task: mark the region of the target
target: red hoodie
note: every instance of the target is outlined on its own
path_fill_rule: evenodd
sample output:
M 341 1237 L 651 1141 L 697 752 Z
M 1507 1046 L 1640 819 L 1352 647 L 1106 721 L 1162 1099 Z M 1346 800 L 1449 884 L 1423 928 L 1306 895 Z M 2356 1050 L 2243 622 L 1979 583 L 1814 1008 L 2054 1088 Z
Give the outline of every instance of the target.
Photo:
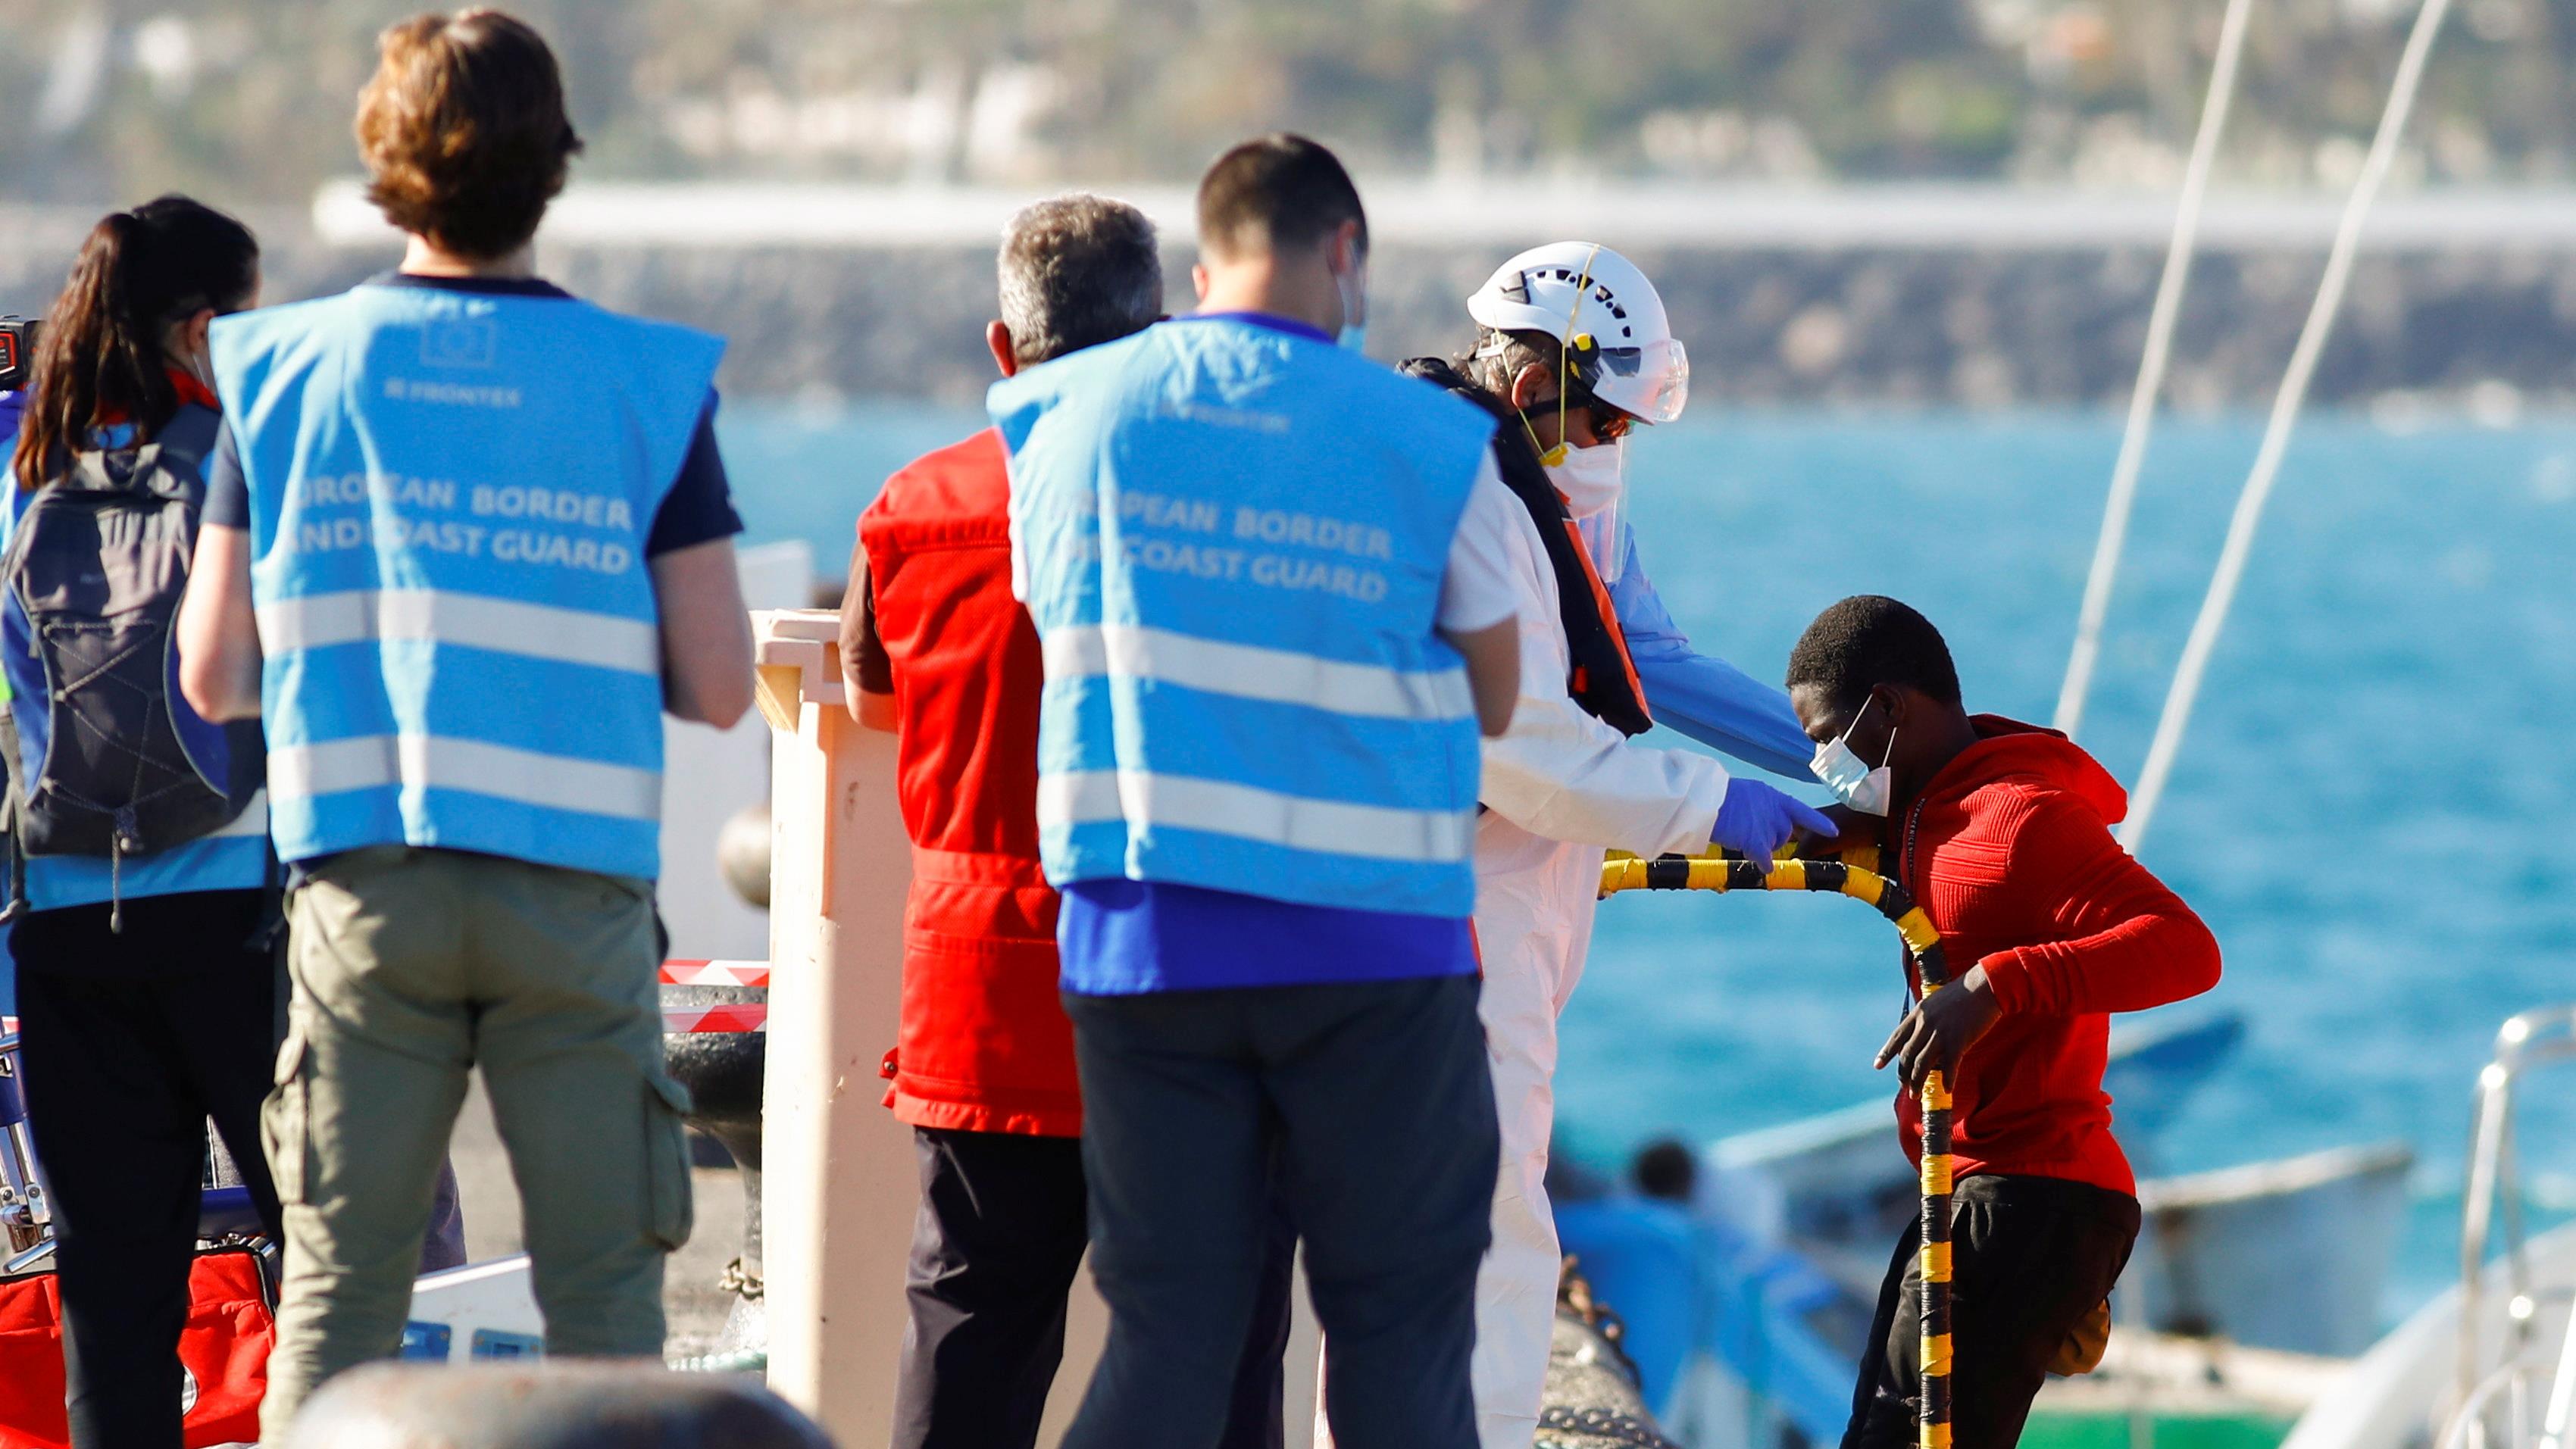
M 1940 932 L 1954 977 L 1982 964 L 2003 1014 L 1962 1059 L 1953 1088 L 1956 1171 L 2056 1177 L 2134 1194 L 2134 1175 L 2111 1131 L 2111 1100 L 2102 1088 L 2110 1012 L 2143 1010 L 2205 992 L 2220 978 L 2220 951 L 2213 935 L 2188 906 L 2123 850 L 2108 829 L 2126 815 L 2126 792 L 2104 768 L 2062 734 L 1991 715 L 1972 720 L 1981 738 L 1950 761 L 1887 825 L 1900 878 Z M 1913 1096 L 1898 1095 L 1902 1144 L 1919 1164 L 1921 1125 Z

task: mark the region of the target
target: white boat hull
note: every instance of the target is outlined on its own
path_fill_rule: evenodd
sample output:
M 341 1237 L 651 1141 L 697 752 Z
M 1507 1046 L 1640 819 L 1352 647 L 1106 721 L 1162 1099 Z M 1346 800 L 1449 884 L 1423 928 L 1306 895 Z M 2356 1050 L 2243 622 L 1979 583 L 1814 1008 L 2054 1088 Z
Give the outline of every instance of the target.
M 2324 1393 L 2314 1408 L 2300 1419 L 2281 1449 L 2412 1449 L 2432 1442 L 2437 1418 L 2449 1405 L 2458 1373 L 2461 1291 L 2456 1284 L 2426 1305 L 2357 1360 Z M 2565 1287 L 2576 1283 L 2576 1223 L 2531 1240 L 2528 1259 L 2533 1284 Z M 2480 1343 L 2492 1351 L 2505 1342 L 2512 1329 L 2505 1263 L 2488 1266 L 2477 1327 Z M 2543 1314 L 2539 1332 L 2554 1335 L 2560 1314 Z M 2547 1353 L 2555 1344 L 2543 1343 L 2538 1348 Z M 2495 1361 L 2491 1351 L 2481 1365 Z
M 2144 1321 L 2165 1332 L 2221 1336 L 2234 1342 L 2302 1354 L 2347 1357 L 2364 1352 L 2378 1335 L 2384 1284 L 2402 1229 L 2413 1153 L 2402 1143 L 2343 1148 L 2140 1185 L 2145 1224 L 2122 1289 L 2141 1293 Z

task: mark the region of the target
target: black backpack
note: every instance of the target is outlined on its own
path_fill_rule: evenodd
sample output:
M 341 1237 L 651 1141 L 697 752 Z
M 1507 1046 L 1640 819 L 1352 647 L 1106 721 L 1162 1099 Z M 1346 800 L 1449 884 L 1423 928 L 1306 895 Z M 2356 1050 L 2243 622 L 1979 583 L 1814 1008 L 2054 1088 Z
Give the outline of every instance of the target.
M 13 848 L 7 920 L 25 908 L 23 858 L 34 854 L 121 858 L 158 851 L 208 835 L 237 819 L 264 782 L 264 741 L 257 721 L 212 725 L 190 708 L 178 689 L 174 623 L 187 585 L 205 487 L 200 465 L 214 448 L 221 417 L 211 409 L 188 403 L 148 445 L 82 453 L 28 501 L 0 567 L 0 656 L 13 697 L 0 733 L 9 768 L 8 830 Z

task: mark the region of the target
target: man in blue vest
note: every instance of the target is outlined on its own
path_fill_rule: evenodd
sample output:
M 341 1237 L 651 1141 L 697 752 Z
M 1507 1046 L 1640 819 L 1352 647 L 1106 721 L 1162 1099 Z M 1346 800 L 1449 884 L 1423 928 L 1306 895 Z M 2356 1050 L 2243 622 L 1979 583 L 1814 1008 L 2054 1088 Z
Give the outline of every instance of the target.
M 1317 1318 L 1335 1342 L 1325 1410 L 1347 1449 L 1470 1449 L 1477 1437 L 1468 1379 L 1476 1270 L 1487 1244 L 1498 1138 L 1469 929 L 1479 733 L 1500 734 L 1517 688 L 1517 624 L 1499 564 L 1481 547 L 1518 508 L 1491 466 L 1489 416 L 1356 355 L 1365 304 L 1366 218 L 1348 175 L 1327 149 L 1297 136 L 1272 136 L 1240 145 L 1215 162 L 1199 188 L 1199 312 L 1020 373 L 993 388 L 990 407 L 1011 452 L 1017 581 L 1039 635 L 1047 680 L 1040 725 L 1039 844 L 1049 880 L 1060 888 L 1062 981 L 1083 1096 L 1095 1276 L 1113 1313 L 1109 1343 L 1067 1444 L 1075 1449 L 1214 1445 L 1256 1296 L 1271 1172 L 1301 1233 Z
M 480 1066 L 517 1184 L 549 1354 L 660 1357 L 663 1261 L 692 1225 L 680 1091 L 663 1070 L 654 909 L 663 711 L 725 727 L 749 705 L 750 641 L 731 549 L 734 518 L 710 430 L 718 338 L 596 309 L 534 277 L 530 240 L 577 147 L 553 55 L 533 30 L 492 10 L 421 16 L 384 33 L 382 67 L 361 98 L 358 131 L 378 205 L 411 236 L 402 269 L 339 296 L 223 319 L 211 347 L 231 433 L 215 464 L 182 632 L 182 687 L 209 719 L 262 716 L 268 732 L 272 835 L 293 870 L 290 1029 L 263 1129 L 287 1224 L 286 1276 L 262 1428 L 274 1445 L 317 1383 L 398 1347 L 434 1179 L 472 1068 Z

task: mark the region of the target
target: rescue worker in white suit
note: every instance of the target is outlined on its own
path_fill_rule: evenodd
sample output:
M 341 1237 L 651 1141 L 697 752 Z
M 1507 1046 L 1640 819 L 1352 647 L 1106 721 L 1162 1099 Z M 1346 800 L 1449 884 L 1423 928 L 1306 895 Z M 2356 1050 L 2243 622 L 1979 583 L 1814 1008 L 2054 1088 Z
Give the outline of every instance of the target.
M 1671 678 L 1692 734 L 1768 767 L 1805 775 L 1811 749 L 1783 695 L 1692 649 L 1672 629 L 1617 518 L 1629 430 L 1678 417 L 1687 394 L 1687 360 L 1650 282 L 1621 256 L 1588 243 L 1560 243 L 1515 256 L 1468 301 L 1481 330 L 1468 377 L 1439 360 L 1416 360 L 1404 369 L 1482 403 L 1499 418 L 1495 452 L 1504 478 L 1526 506 L 1505 551 L 1521 594 L 1523 688 L 1510 729 L 1485 745 L 1478 830 L 1476 927 L 1484 976 L 1481 1004 L 1503 1138 L 1491 1247 L 1479 1274 L 1473 1377 L 1482 1449 L 1529 1449 L 1536 1431 L 1561 1259 L 1544 1182 L 1552 1123 L 1558 1018 L 1579 978 L 1590 940 L 1604 850 L 1704 851 L 1712 842 L 1765 857 L 1801 833 L 1831 837 L 1825 817 L 1758 779 L 1734 778 L 1712 757 L 1634 742 L 1654 719 L 1653 697 L 1624 638 L 1623 614 L 1656 639 L 1652 672 Z M 1605 584 L 1593 550 L 1617 550 L 1618 585 Z

